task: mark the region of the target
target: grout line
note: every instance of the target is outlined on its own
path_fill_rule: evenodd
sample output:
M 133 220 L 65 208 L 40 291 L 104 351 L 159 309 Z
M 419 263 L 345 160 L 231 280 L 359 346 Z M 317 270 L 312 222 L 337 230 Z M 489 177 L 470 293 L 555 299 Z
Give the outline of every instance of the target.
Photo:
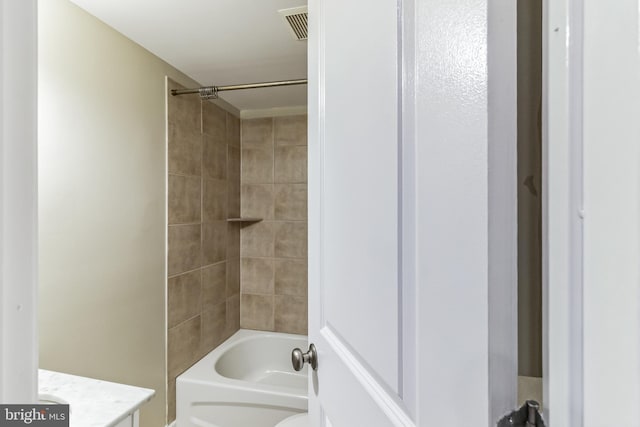
M 202 267 L 200 266 L 194 269 L 183 272 L 169 276 L 166 278 L 170 279 L 195 272 L 201 269 Z
M 171 327 L 168 327 L 167 329 L 168 331 L 175 328 L 180 326 L 196 318 L 197 317 L 201 316 L 201 313 L 197 313 L 191 317 Z
M 201 225 L 202 224 L 202 220 L 198 222 L 180 223 L 174 223 L 168 224 L 168 227 L 172 227 L 187 226 Z
M 224 259 L 224 260 L 209 264 L 203 265 L 202 264 L 202 269 L 211 267 L 220 265 L 227 262 L 229 259 L 227 258 Z M 230 259 L 232 260 L 235 260 L 235 258 Z
M 204 289 L 202 267 L 203 262 L 204 232 L 203 224 L 204 220 L 205 212 L 204 202 L 205 168 L 204 156 L 206 143 L 204 135 L 204 113 L 203 102 L 201 98 L 200 105 L 200 121 L 201 135 L 200 158 L 201 171 L 200 194 L 200 202 L 201 208 L 200 217 L 200 247 L 199 260 L 201 276 L 201 299 L 203 295 L 202 289 Z M 201 316 L 200 339 L 200 347 L 202 346 L 203 336 L 203 331 L 202 318 Z M 200 311 L 202 315 L 202 303 L 201 301 Z
M 274 293 L 251 292 L 244 292 L 241 294 L 246 295 L 266 296 L 270 296 L 274 297 L 279 296 L 298 297 L 303 298 L 308 296 L 306 295 L 294 294 L 278 293 L 274 292 Z
M 242 186 L 255 185 L 282 185 L 280 186 L 289 185 L 307 185 L 307 183 L 305 182 L 297 182 L 293 181 L 291 182 L 276 182 L 272 183 L 262 182 L 246 182 L 241 184 Z
M 167 172 L 167 175 L 170 176 L 184 177 L 191 178 L 199 178 L 203 175 L 201 174 L 197 175 L 193 174 L 187 174 L 171 172 Z
M 200 347 L 202 347 L 204 336 L 204 303 L 203 305 L 204 299 L 204 276 L 203 267 L 200 270 L 200 296 L 199 300 L 200 308 L 200 316 L 201 314 L 200 321 Z
M 189 274 L 195 272 L 204 268 L 208 268 L 214 266 L 224 263 L 225 263 L 230 260 L 234 261 L 242 258 L 234 257 L 232 258 L 225 258 L 224 260 L 218 261 L 214 263 L 209 264 L 205 264 L 193 269 L 172 275 L 167 277 L 169 279 L 175 278 L 184 275 Z
M 249 295 L 264 296 L 274 296 L 274 294 L 273 293 L 269 293 L 253 292 L 244 292 L 241 294 L 245 295 Z
M 270 219 L 264 218 L 259 222 L 262 223 L 297 223 L 297 224 L 302 223 L 306 223 L 308 222 L 305 218 L 305 220 L 285 219 Z
M 275 319 L 276 310 L 275 307 L 276 306 L 275 299 L 275 295 L 273 294 L 271 294 L 272 312 L 272 317 L 273 325 L 272 327 L 274 331 L 276 330 Z
M 276 167 L 275 163 L 276 159 L 275 146 L 275 120 L 272 116 L 271 121 L 271 133 L 272 155 L 273 162 L 272 167 L 272 184 L 275 183 L 275 179 Z

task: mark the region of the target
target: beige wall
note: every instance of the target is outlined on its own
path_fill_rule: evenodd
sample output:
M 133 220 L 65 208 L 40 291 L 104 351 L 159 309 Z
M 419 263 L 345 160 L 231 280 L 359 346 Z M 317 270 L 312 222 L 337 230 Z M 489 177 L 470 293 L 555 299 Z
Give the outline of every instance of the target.
M 166 153 L 165 74 L 186 85 L 196 85 L 193 81 L 115 31 L 65 0 L 39 1 L 39 161 L 40 295 L 39 299 L 40 367 L 156 389 L 157 396 L 142 409 L 142 427 L 165 426 L 166 385 L 165 324 Z
M 207 101 L 201 101 L 197 95 L 168 97 L 168 325 L 168 422 L 175 420 L 176 377 L 239 329 L 240 294 L 240 223 L 227 222 L 228 217 L 239 217 L 240 210 L 240 119 Z M 173 81 L 169 81 L 169 89 L 182 88 Z
M 519 0 L 518 5 L 518 301 L 518 351 L 520 375 L 542 377 L 542 286 L 541 203 L 542 199 L 541 170 L 541 105 L 542 81 L 542 0 Z
M 262 217 L 262 221 L 245 225 L 241 232 L 241 324 L 243 328 L 307 334 L 307 115 L 242 120 L 242 188 L 241 195 L 242 217 Z

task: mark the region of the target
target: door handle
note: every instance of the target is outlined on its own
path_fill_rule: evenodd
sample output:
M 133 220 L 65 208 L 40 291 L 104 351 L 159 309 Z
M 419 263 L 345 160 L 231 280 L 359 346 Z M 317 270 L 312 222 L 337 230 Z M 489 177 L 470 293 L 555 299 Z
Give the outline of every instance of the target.
M 313 343 L 309 345 L 309 349 L 305 354 L 299 348 L 295 348 L 292 352 L 292 356 L 291 356 L 293 368 L 297 371 L 299 371 L 303 369 L 305 363 L 307 363 L 311 366 L 313 370 L 317 370 L 318 366 L 317 353 L 315 345 Z

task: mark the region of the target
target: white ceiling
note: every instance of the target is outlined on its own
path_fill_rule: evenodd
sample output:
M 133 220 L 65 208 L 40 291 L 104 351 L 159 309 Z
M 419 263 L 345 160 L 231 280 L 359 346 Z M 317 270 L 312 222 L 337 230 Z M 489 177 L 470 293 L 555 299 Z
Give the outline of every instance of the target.
M 77 5 L 191 77 L 203 85 L 222 85 L 305 78 L 307 74 L 307 42 L 294 40 L 277 10 L 308 4 L 306 0 L 70 0 Z M 289 87 L 254 89 L 221 93 L 220 96 L 240 110 L 245 110 L 306 105 L 306 85 Z

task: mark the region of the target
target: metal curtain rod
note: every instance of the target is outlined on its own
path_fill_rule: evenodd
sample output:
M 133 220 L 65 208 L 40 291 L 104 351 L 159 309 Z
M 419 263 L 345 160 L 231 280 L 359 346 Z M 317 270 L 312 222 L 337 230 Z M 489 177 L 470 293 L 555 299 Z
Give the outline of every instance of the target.
M 260 88 L 297 85 L 307 84 L 307 79 L 298 79 L 296 80 L 291 80 L 268 82 L 232 85 L 220 86 L 211 86 L 192 89 L 172 89 L 171 92 L 173 96 L 189 94 L 199 94 L 201 98 L 210 99 L 217 98 L 218 92 L 225 91 Z

